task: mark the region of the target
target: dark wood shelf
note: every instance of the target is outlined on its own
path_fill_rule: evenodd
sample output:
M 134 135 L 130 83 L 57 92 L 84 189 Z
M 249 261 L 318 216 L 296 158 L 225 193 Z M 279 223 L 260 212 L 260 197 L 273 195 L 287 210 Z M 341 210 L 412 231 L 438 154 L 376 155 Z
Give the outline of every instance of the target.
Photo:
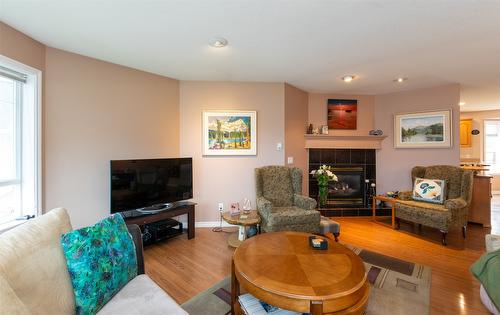
M 172 218 L 178 216 L 182 215 L 187 214 L 188 220 L 188 225 L 187 229 L 188 235 L 188 239 L 191 239 L 195 237 L 195 209 L 196 203 L 190 202 L 184 202 L 173 206 L 175 207 L 170 209 L 164 210 L 160 212 L 152 214 L 145 214 L 140 212 L 136 210 L 124 213 L 124 219 L 127 224 L 136 224 L 140 226 Z

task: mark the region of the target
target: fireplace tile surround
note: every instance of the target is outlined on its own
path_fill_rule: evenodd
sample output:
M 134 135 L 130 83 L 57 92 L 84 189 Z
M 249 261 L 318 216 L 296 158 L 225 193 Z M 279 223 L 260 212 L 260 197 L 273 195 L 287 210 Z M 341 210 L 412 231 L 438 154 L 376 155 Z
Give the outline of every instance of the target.
M 323 208 L 319 209 L 324 216 L 372 216 L 372 211 L 368 204 L 368 193 L 365 189 L 364 179 L 368 180 L 372 183 L 376 182 L 376 154 L 375 149 L 336 149 L 332 148 L 326 149 L 310 149 L 309 150 L 309 173 L 313 170 L 317 169 L 324 164 L 329 165 L 339 170 L 338 173 L 343 174 L 343 170 L 355 169 L 361 169 L 362 178 L 361 179 L 361 184 L 363 200 L 362 204 L 353 202 L 352 204 L 348 204 L 331 199 L 330 204 Z M 309 194 L 311 198 L 317 199 L 318 191 L 317 185 L 313 176 L 309 174 Z M 390 209 L 378 209 L 376 215 L 390 215 Z

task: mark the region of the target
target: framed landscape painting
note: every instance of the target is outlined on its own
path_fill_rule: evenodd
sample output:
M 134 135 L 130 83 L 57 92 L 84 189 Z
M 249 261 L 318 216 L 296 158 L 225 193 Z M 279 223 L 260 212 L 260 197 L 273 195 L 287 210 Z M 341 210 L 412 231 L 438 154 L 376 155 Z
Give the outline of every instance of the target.
M 257 155 L 257 116 L 256 111 L 203 111 L 203 122 L 202 126 L 203 132 L 203 155 Z
M 357 100 L 333 99 L 328 99 L 327 104 L 327 121 L 329 129 L 340 129 L 353 130 L 357 129 Z
M 394 146 L 397 148 L 448 148 L 452 146 L 451 119 L 451 110 L 444 110 L 442 111 L 435 111 L 414 113 L 396 114 L 394 117 Z

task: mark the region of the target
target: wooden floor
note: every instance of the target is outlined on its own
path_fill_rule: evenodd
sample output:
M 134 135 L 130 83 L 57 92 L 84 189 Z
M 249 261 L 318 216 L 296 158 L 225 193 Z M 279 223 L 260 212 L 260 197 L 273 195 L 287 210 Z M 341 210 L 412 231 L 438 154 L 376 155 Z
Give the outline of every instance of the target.
M 383 254 L 426 265 L 432 267 L 431 306 L 431 314 L 489 314 L 479 300 L 479 285 L 468 270 L 470 266 L 484 251 L 484 235 L 490 233 L 490 229 L 486 229 L 479 225 L 469 224 L 467 240 L 463 240 L 460 231 L 449 232 L 448 247 L 440 245 L 440 232 L 425 227 L 420 231 L 412 225 L 403 223 L 399 232 L 372 222 L 368 218 L 335 218 L 341 225 L 341 234 L 340 241 Z M 183 303 L 222 279 L 230 273 L 230 261 L 233 250 L 226 245 L 227 233 L 213 232 L 208 228 L 197 228 L 195 239 L 188 240 L 185 235 L 145 249 L 146 273 L 178 302 Z M 500 213 L 493 215 L 493 229 L 495 233 L 500 233 Z

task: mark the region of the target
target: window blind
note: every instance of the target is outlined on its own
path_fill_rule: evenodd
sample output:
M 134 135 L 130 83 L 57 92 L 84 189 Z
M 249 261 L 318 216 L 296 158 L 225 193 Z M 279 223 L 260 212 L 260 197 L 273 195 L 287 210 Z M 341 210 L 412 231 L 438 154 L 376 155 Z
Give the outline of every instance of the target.
M 0 76 L 3 76 L 14 80 L 19 82 L 26 83 L 27 79 L 27 75 L 24 74 L 10 69 L 2 66 L 0 66 Z

